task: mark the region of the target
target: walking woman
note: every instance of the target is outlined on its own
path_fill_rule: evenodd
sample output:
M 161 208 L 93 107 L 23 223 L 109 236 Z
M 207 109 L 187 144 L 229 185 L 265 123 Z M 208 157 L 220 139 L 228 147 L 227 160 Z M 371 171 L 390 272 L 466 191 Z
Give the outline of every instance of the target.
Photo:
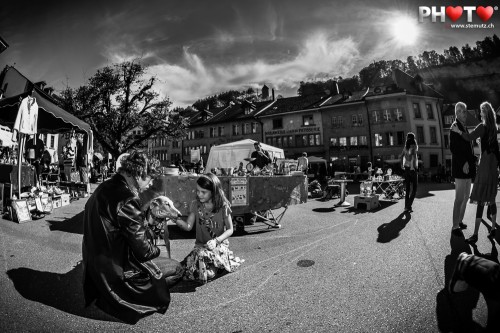
M 490 206 L 492 226 L 488 236 L 490 238 L 495 236 L 496 228 L 496 219 L 497 211 L 495 201 L 496 193 L 497 195 L 498 163 L 497 159 L 499 148 L 497 138 L 497 134 L 496 115 L 490 103 L 484 102 L 480 105 L 481 123 L 470 133 L 462 132 L 456 125 L 452 127 L 452 131 L 459 133 L 465 140 L 473 141 L 480 137 L 481 154 L 479 164 L 470 199 L 471 203 L 477 204 L 476 217 L 474 231 L 473 235 L 466 241 L 470 243 L 476 243 L 478 239 L 478 233 L 482 218 L 484 206 Z
M 406 190 L 405 199 L 405 212 L 412 212 L 412 204 L 415 198 L 417 189 L 418 179 L 417 171 L 418 163 L 418 159 L 417 155 L 418 147 L 415 137 L 414 133 L 408 131 L 404 149 L 400 156 L 401 161 L 405 172 L 405 192 Z

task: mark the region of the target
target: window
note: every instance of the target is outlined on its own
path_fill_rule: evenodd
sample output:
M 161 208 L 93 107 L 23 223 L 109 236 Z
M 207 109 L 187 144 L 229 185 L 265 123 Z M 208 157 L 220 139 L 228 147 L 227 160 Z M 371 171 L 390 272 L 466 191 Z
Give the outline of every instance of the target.
M 320 139 L 320 135 L 319 134 L 315 134 L 314 137 L 315 141 L 315 145 L 319 146 L 320 145 L 322 144 Z
M 430 119 L 434 119 L 434 114 L 432 109 L 432 105 L 430 104 L 426 104 L 427 118 Z
M 251 132 L 255 134 L 256 133 L 257 133 L 258 124 L 255 122 L 254 121 L 251 125 Z
M 433 167 L 437 167 L 438 165 L 438 156 L 439 158 L 438 154 L 432 154 L 428 155 L 430 156 L 430 165 L 431 169 Z
M 367 136 L 359 136 L 358 144 L 363 146 L 367 146 L 368 144 L 367 140 Z
M 376 123 L 380 121 L 381 119 L 380 120 L 380 115 L 379 111 L 373 111 L 373 122 Z
M 413 107 L 414 113 L 415 118 L 422 118 L 422 117 L 419 104 L 417 103 L 413 103 Z
M 282 139 L 281 137 L 277 137 L 276 142 L 276 147 L 282 147 Z
M 343 126 L 343 120 L 344 120 L 342 116 L 339 116 L 338 119 L 338 126 L 341 127 Z
M 337 121 L 337 117 L 333 116 L 335 117 L 332 117 L 332 122 L 331 120 L 332 127 L 337 127 L 338 122 Z
M 425 144 L 424 130 L 423 126 L 417 126 L 417 144 Z
M 239 135 L 240 133 L 240 126 L 238 125 L 233 125 L 233 135 Z
M 444 121 L 445 125 L 450 125 L 452 124 L 454 120 L 454 116 L 452 115 L 448 115 L 444 117 Z
M 386 139 L 387 145 L 392 146 L 394 145 L 394 137 L 392 132 L 387 132 L 386 135 Z
M 172 144 L 172 148 L 179 148 L 179 142 L 177 141 L 173 141 Z
M 211 127 L 210 130 L 210 137 L 212 138 L 216 136 L 216 129 L 215 127 Z
M 391 121 L 392 119 L 391 115 L 391 111 L 387 109 L 385 110 L 384 111 L 384 120 L 387 121 Z
M 437 141 L 437 134 L 436 127 L 430 127 L 430 138 L 431 144 L 435 144 L 439 143 Z
M 362 114 L 358 114 L 358 126 L 362 126 L 363 124 L 363 116 Z
M 347 138 L 345 137 L 340 137 L 339 140 L 339 145 L 342 146 L 347 146 Z
M 285 136 L 282 141 L 283 141 L 283 147 L 288 147 L 288 138 L 289 137 Z
M 350 146 L 357 146 L 358 144 L 358 140 L 356 139 L 359 139 L 355 136 L 351 137 L 350 138 Z
M 55 135 L 50 135 L 50 143 L 49 148 L 54 149 L 55 145 Z
M 271 145 L 272 145 L 272 138 L 268 137 L 266 139 L 266 144 Z
M 445 148 L 449 148 L 449 137 L 448 135 L 444 135 L 444 144 Z
M 273 119 L 273 129 L 279 129 L 283 128 L 283 125 L 282 118 L 276 118 L 278 119 Z
M 375 146 L 382 146 L 382 134 L 378 133 L 375 133 Z
M 397 144 L 400 145 L 404 145 L 405 140 L 404 133 L 403 131 L 398 131 L 397 134 Z
M 338 144 L 338 139 L 335 137 L 331 137 L 330 140 L 330 146 L 337 146 Z
M 307 145 L 311 146 L 314 146 L 315 144 L 315 135 L 312 135 L 312 134 L 308 136 L 309 138 L 308 142 L 309 144 Z
M 289 136 L 288 139 L 290 148 L 291 146 L 292 148 L 295 144 L 293 140 L 293 136 Z
M 396 121 L 402 121 L 403 119 L 403 114 L 401 109 L 398 108 L 394 110 L 395 118 Z
M 303 126 L 309 126 L 314 125 L 314 123 L 313 116 L 311 115 L 307 115 L 303 116 Z
M 245 123 L 243 126 L 243 134 L 249 134 L 251 130 L 251 124 L 249 123 Z
M 224 136 L 224 126 L 219 126 L 218 129 L 218 135 L 219 137 Z
M 352 115 L 352 126 L 356 127 L 357 125 L 358 127 L 358 119 L 357 115 L 353 114 L 355 115 Z

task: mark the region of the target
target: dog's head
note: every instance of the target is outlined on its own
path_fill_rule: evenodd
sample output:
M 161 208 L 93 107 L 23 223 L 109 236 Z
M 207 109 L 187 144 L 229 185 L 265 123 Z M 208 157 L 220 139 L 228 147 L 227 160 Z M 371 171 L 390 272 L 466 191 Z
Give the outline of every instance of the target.
M 182 214 L 174 206 L 173 202 L 169 198 L 165 196 L 160 196 L 155 198 L 151 201 L 150 206 L 151 214 L 156 218 L 164 219 L 165 218 L 174 218 L 179 216 Z

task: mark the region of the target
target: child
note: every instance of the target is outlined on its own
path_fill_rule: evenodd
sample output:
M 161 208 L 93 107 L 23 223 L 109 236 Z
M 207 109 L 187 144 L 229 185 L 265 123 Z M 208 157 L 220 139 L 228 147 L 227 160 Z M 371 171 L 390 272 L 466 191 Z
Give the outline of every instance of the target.
M 228 272 L 233 272 L 243 261 L 234 257 L 232 251 L 228 249 L 229 244 L 228 239 L 233 233 L 233 226 L 229 201 L 226 198 L 219 179 L 213 173 L 202 174 L 197 181 L 197 199 L 191 202 L 189 215 L 186 222 L 178 218 L 175 223 L 180 227 L 188 231 L 196 225 L 196 240 L 194 248 L 187 257 L 183 260 L 182 264 L 186 266 L 185 279 L 190 280 L 197 280 L 202 283 L 206 283 L 208 279 L 214 278 L 220 268 Z

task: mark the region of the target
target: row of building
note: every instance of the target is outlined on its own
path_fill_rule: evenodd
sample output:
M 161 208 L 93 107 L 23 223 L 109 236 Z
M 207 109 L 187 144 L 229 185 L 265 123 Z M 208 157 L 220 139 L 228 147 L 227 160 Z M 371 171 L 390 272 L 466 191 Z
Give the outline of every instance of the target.
M 411 132 L 415 133 L 419 147 L 418 155 L 424 169 L 436 169 L 440 164 L 451 167 L 451 154 L 449 148 L 449 128 L 454 119 L 454 105 L 445 104 L 444 96 L 425 83 L 420 76 L 413 77 L 397 69 L 392 72 L 392 84 L 388 85 L 371 87 L 361 91 L 340 93 L 337 87 L 331 92 L 275 99 L 273 90 L 269 97 L 269 89 L 266 85 L 261 90 L 264 101 L 233 103 L 226 107 L 198 112 L 191 116 L 188 135 L 183 141 L 174 141 L 157 139 L 149 142 L 149 149 L 163 162 L 174 162 L 181 159 L 189 162 L 192 149 L 198 149 L 205 162 L 212 146 L 244 139 L 251 139 L 284 149 L 287 158 L 296 158 L 304 152 L 328 160 L 335 170 L 349 170 L 356 165 L 364 169 L 369 161 L 377 165 L 396 163 L 405 143 L 406 133 Z M 478 123 L 476 114 L 472 111 L 467 124 L 472 127 Z

